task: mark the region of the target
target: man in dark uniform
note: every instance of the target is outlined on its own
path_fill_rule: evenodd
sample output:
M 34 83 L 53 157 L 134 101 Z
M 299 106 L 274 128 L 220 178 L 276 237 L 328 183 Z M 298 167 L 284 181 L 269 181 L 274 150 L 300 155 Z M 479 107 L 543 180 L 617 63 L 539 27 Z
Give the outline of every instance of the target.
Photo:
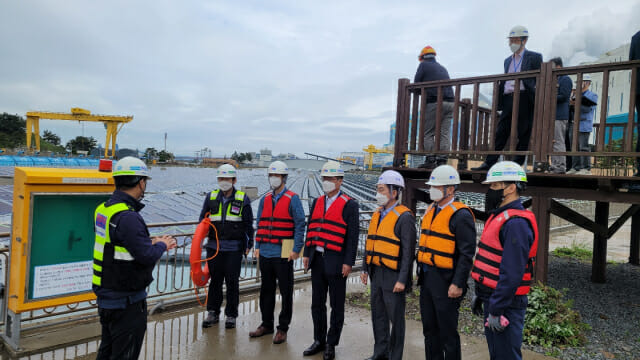
M 538 235 L 536 219 L 532 212 L 524 209 L 520 197 L 527 179 L 525 172 L 518 164 L 508 161 L 496 163 L 489 171 L 485 183 L 490 185 L 485 202 L 485 209 L 490 216 L 485 224 L 471 274 L 475 282 L 476 295 L 472 301 L 472 312 L 482 317 L 491 360 L 522 360 L 521 348 L 526 309 L 528 302 L 527 296 L 532 282 L 537 250 Z
M 393 170 L 387 170 L 379 177 L 376 187 L 376 201 L 380 208 L 372 215 L 365 247 L 366 255 L 361 276 L 362 283 L 367 285 L 369 275 L 371 279 L 371 311 L 374 336 L 374 354 L 366 360 L 379 360 L 384 359 L 401 360 L 403 356 L 405 333 L 405 317 L 406 293 L 410 291 L 412 279 L 411 274 L 416 236 L 415 218 L 410 209 L 399 203 L 401 192 L 405 186 L 404 180 L 401 174 Z M 390 322 L 392 326 L 390 331 L 389 326 Z
M 417 259 L 419 276 L 421 317 L 425 344 L 425 358 L 429 360 L 461 360 L 461 346 L 458 328 L 459 307 L 467 288 L 467 281 L 475 253 L 476 239 L 475 220 L 469 207 L 455 200 L 455 192 L 460 180 L 458 172 L 450 165 L 443 165 L 436 168 L 431 174 L 429 180 L 426 184 L 430 186 L 430 197 L 433 202 L 427 210 L 422 220 L 420 241 Z
M 147 326 L 146 288 L 153 280 L 152 272 L 155 265 L 165 251 L 176 247 L 176 240 L 168 236 L 150 238 L 147 227 L 142 217 L 138 213 L 144 206 L 140 201 L 144 195 L 149 178 L 149 172 L 143 161 L 133 157 L 125 157 L 115 164 L 114 178 L 116 189 L 108 201 L 97 207 L 95 214 L 95 237 L 93 267 L 93 290 L 96 294 L 102 332 L 101 342 L 96 359 L 138 359 Z
M 304 351 L 303 356 L 310 356 L 324 350 L 323 360 L 331 360 L 335 358 L 335 346 L 338 345 L 344 321 L 344 311 L 346 291 L 346 280 L 355 262 L 359 232 L 359 209 L 356 201 L 343 194 L 340 190 L 344 175 L 344 171 L 337 162 L 329 161 L 322 167 L 321 174 L 323 180 L 322 187 L 326 194 L 314 200 L 307 229 L 307 239 L 303 257 L 304 270 L 311 268 L 312 272 L 312 303 L 311 308 L 314 327 L 314 343 Z M 331 309 L 330 326 L 327 332 L 327 310 L 326 305 L 327 291 L 329 291 Z
M 217 255 L 207 262 L 211 273 L 207 305 L 208 316 L 202 323 L 202 327 L 206 328 L 218 323 L 223 299 L 222 286 L 226 282 L 225 328 L 235 328 L 239 302 L 239 280 L 243 254 L 247 255 L 253 245 L 253 217 L 250 199 L 244 192 L 235 189 L 234 185 L 237 181 L 236 170 L 231 164 L 223 164 L 217 170 L 217 177 L 219 189 L 213 191 L 205 198 L 199 221 L 208 215 L 215 229 L 210 230 L 206 246 L 207 252 L 207 258 Z

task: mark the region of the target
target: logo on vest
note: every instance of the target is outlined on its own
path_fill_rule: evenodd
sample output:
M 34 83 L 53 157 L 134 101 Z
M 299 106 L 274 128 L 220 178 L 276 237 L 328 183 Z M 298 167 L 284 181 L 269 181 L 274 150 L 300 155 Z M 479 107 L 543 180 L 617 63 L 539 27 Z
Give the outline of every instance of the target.
M 97 214 L 96 219 L 96 234 L 101 237 L 106 237 L 106 234 L 107 218 L 105 215 L 101 214 Z

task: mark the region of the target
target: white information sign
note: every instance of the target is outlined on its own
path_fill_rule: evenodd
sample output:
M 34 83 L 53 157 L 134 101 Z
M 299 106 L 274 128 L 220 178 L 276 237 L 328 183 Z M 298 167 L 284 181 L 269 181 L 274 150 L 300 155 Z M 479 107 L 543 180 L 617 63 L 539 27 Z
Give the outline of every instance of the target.
M 38 298 L 55 296 L 88 291 L 92 290 L 92 279 L 93 271 L 92 267 L 93 261 L 85 261 L 51 265 L 41 266 L 35 266 L 34 271 L 33 298 Z

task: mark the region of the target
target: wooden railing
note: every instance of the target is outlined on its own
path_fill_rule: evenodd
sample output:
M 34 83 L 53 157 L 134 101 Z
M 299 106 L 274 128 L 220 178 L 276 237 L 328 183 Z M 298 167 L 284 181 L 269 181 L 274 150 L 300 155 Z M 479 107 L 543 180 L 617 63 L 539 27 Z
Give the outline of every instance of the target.
M 435 148 L 427 154 L 444 155 L 459 159 L 459 169 L 466 169 L 466 160 L 469 156 L 481 159 L 490 154 L 510 156 L 517 155 L 526 155 L 531 157 L 535 163 L 534 170 L 539 171 L 546 169 L 550 156 L 589 156 L 593 158 L 624 157 L 630 160 L 640 155 L 634 151 L 633 135 L 635 128 L 634 116 L 636 92 L 636 75 L 640 61 L 632 61 L 552 69 L 551 63 L 543 63 L 540 70 L 515 73 L 417 83 L 410 83 L 408 79 L 399 79 L 394 160 L 394 166 L 403 166 L 405 155 L 427 155 L 424 145 L 424 131 L 426 124 L 427 89 L 437 88 L 435 136 Z M 600 122 L 595 127 L 595 151 L 587 154 L 577 151 L 577 141 L 573 141 L 571 148 L 564 152 L 553 152 L 554 123 L 556 116 L 558 77 L 562 75 L 573 75 L 579 85 L 586 74 L 602 74 L 602 88 L 598 93 L 600 105 Z M 630 71 L 628 122 L 623 124 L 607 124 L 609 83 L 610 73 L 619 71 Z M 520 82 L 526 79 L 536 79 L 536 91 L 533 112 L 532 132 L 528 151 L 516 151 L 518 122 L 518 112 L 521 93 Z M 495 151 L 496 130 L 499 119 L 498 102 L 500 82 L 514 79 L 513 105 L 509 141 L 502 151 Z M 440 150 L 440 138 L 443 110 L 443 95 L 445 87 L 454 87 L 454 105 L 450 149 Z M 614 151 L 604 144 L 611 144 L 611 131 L 608 139 L 605 139 L 606 128 L 623 128 L 622 147 Z M 482 107 L 479 103 L 481 86 L 492 86 L 491 107 Z M 577 139 L 580 112 L 576 111 L 574 116 L 573 139 Z M 462 88 L 472 86 L 472 98 L 462 98 Z M 582 93 L 577 90 L 574 103 L 581 104 Z

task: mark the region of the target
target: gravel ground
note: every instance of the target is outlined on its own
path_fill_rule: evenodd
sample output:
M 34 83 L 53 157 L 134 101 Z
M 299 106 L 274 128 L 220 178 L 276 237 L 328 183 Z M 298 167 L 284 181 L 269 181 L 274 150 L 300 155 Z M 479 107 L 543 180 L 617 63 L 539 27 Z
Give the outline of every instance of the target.
M 566 289 L 565 297 L 574 301 L 573 309 L 580 313 L 584 322 L 590 325 L 592 329 L 586 333 L 587 343 L 583 348 L 546 348 L 524 345 L 525 348 L 544 354 L 569 360 L 604 359 L 621 359 L 640 360 L 640 267 L 623 264 L 608 264 L 607 269 L 607 282 L 603 284 L 595 284 L 590 282 L 591 264 L 569 259 L 550 256 L 548 285 L 558 289 Z M 471 314 L 470 305 L 472 291 L 468 291 L 461 307 L 459 323 L 459 332 L 470 336 L 485 337 L 481 319 Z M 414 285 L 413 293 L 407 297 L 406 317 L 411 319 L 420 320 L 418 297 L 419 293 Z M 354 306 L 369 307 L 368 295 L 361 293 L 348 294 L 347 302 Z M 470 278 L 471 290 L 473 281 Z

